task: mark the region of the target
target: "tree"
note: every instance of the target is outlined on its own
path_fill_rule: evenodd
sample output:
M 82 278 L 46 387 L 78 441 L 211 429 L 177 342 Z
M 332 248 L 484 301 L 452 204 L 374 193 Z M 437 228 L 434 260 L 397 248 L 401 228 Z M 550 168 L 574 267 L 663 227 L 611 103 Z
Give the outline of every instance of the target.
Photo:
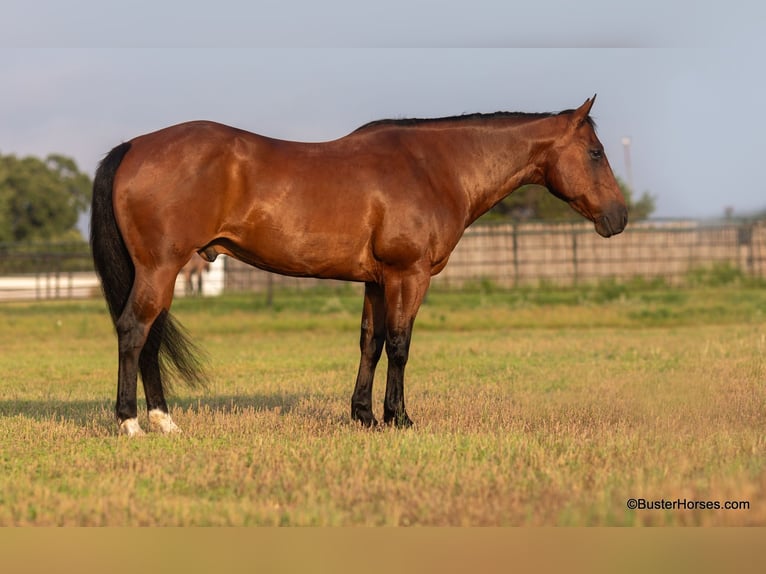
M 492 219 L 509 219 L 515 221 L 535 220 L 552 221 L 563 221 L 578 220 L 581 216 L 572 210 L 567 203 L 550 194 L 545 187 L 536 185 L 530 185 L 519 188 L 490 210 L 488 217 Z M 616 177 L 619 186 L 625 198 L 629 212 L 629 220 L 639 220 L 648 218 L 655 210 L 655 197 L 645 192 L 636 200 L 631 189 L 621 178 Z
M 87 209 L 90 202 L 92 183 L 89 176 L 79 170 L 74 159 L 58 154 L 52 154 L 43 159 L 32 157 L 18 158 L 13 155 L 0 155 L 0 242 L 24 242 L 38 240 L 84 240 L 76 228 L 78 215 Z

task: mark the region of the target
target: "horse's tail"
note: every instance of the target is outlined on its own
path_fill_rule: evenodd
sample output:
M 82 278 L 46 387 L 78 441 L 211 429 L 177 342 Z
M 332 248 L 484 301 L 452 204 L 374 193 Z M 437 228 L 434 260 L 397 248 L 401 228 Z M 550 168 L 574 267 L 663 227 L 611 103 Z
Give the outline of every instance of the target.
M 112 320 L 115 327 L 128 300 L 135 278 L 135 268 L 116 221 L 112 198 L 115 175 L 124 157 L 130 149 L 131 143 L 125 142 L 111 150 L 98 166 L 94 179 L 90 228 L 90 242 L 96 271 L 99 276 Z M 147 376 L 145 370 L 152 367 L 159 356 L 159 364 L 162 374 L 161 378 L 164 390 L 168 390 L 170 378 L 174 374 L 192 386 L 204 384 L 205 378 L 198 357 L 200 353 L 190 342 L 183 329 L 165 309 L 153 324 L 141 354 L 139 365 L 143 377 Z
M 130 293 L 134 280 L 134 267 L 116 222 L 112 200 L 112 192 L 116 171 L 131 146 L 131 142 L 125 142 L 111 150 L 99 165 L 94 178 L 90 230 L 90 242 L 96 271 L 100 277 L 103 291 L 114 324 L 121 315 Z

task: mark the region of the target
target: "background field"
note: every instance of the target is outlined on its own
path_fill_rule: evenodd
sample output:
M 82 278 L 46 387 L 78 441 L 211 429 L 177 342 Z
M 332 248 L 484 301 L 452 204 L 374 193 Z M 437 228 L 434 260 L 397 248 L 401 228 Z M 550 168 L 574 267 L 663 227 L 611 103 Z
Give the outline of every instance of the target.
M 409 431 L 360 429 L 349 419 L 349 403 L 358 361 L 358 324 L 361 299 L 356 289 L 277 294 L 273 308 L 265 309 L 260 298 L 240 297 L 178 301 L 173 310 L 209 356 L 210 387 L 206 392 L 178 388 L 170 409 L 183 434 L 129 440 L 117 436 L 112 410 L 116 387 L 116 341 L 102 301 L 2 304 L 0 316 L 0 525 L 766 525 L 766 371 L 764 367 L 766 288 L 741 284 L 680 290 L 640 284 L 625 286 L 608 283 L 576 290 L 546 289 L 493 290 L 491 285 L 460 293 L 431 293 L 416 323 L 406 389 L 408 410 L 417 425 Z M 627 510 L 627 499 L 750 502 L 745 510 Z M 381 417 L 386 359 L 381 360 L 373 399 L 377 416 Z

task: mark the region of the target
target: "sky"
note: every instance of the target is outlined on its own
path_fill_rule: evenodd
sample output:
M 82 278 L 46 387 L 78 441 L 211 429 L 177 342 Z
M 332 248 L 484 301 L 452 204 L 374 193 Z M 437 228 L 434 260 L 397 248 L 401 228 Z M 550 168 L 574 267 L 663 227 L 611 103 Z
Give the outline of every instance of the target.
M 604 15 L 616 3 L 599 0 L 556 3 L 544 2 L 521 8 L 508 1 L 475 0 L 471 3 L 429 0 L 374 2 L 327 0 L 321 2 L 220 0 L 213 9 L 192 2 L 129 0 L 122 2 L 11 0 L 3 9 L 3 20 L 13 23 L 0 39 L 0 153 L 43 157 L 50 153 L 68 154 L 91 176 L 103 155 L 123 140 L 192 118 L 214 120 L 273 137 L 304 141 L 322 141 L 341 137 L 367 121 L 384 118 L 427 117 L 498 111 L 545 112 L 576 107 L 598 93 L 592 113 L 614 172 L 627 181 L 626 152 L 631 160 L 633 189 L 656 196 L 656 217 L 717 218 L 729 207 L 739 216 L 766 209 L 766 184 L 763 178 L 766 91 L 765 56 L 766 4 L 706 8 L 704 3 L 645 0 Z

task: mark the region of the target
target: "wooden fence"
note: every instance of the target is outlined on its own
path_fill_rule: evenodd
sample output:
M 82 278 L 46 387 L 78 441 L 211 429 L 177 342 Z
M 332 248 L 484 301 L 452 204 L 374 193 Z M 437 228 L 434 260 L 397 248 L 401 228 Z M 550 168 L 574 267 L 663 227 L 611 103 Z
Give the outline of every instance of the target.
M 487 281 L 500 287 L 509 287 L 540 284 L 573 285 L 610 279 L 621 281 L 639 277 L 650 280 L 660 278 L 671 284 L 681 284 L 693 277 L 695 272 L 717 266 L 736 269 L 748 277 L 766 278 L 766 221 L 708 223 L 683 221 L 653 221 L 633 223 L 622 234 L 606 239 L 597 235 L 591 223 L 477 225 L 467 229 L 445 269 L 431 281 L 434 287 L 456 288 Z M 226 262 L 226 291 L 263 291 L 283 287 L 301 288 L 320 284 L 323 280 L 290 278 L 269 274 L 228 258 Z
M 695 221 L 651 221 L 633 223 L 620 235 L 607 239 L 598 236 L 590 223 L 477 225 L 467 229 L 445 269 L 431 281 L 436 288 L 462 288 L 487 282 L 504 288 L 545 283 L 565 286 L 605 280 L 625 281 L 638 277 L 649 280 L 659 278 L 671 284 L 682 284 L 691 280 L 702 270 L 715 268 L 737 272 L 748 277 L 766 279 L 766 221 L 724 222 L 713 224 Z M 99 295 L 100 290 L 86 244 L 73 246 L 29 246 L 0 245 L 0 300 L 90 297 Z M 341 282 L 280 276 L 256 269 L 230 258 L 221 258 L 216 263 L 216 272 L 205 276 L 204 295 L 245 291 L 269 293 L 282 288 L 301 289 L 321 285 L 341 285 Z M 175 291 L 182 297 L 183 287 Z

